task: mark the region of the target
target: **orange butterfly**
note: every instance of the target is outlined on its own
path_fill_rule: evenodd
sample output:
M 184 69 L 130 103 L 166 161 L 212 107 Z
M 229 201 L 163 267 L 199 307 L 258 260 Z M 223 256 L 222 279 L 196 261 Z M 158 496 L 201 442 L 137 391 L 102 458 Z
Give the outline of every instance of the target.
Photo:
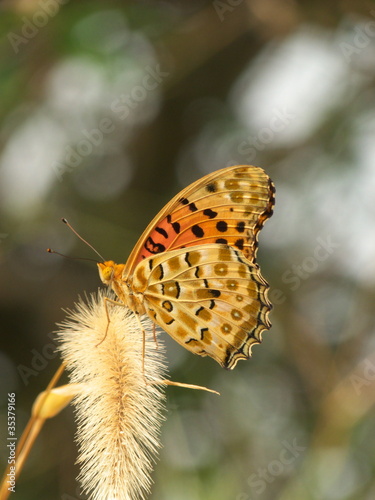
M 100 277 L 104 284 L 111 286 L 121 302 L 139 315 L 146 314 L 189 351 L 202 356 L 209 355 L 224 367 L 232 370 L 239 359 L 249 358 L 253 344 L 260 343 L 262 331 L 271 327 L 268 317 L 271 306 L 267 296 L 268 286 L 255 262 L 258 234 L 264 223 L 273 213 L 275 187 L 271 180 L 262 169 L 252 166 L 233 166 L 212 173 L 196 181 L 176 195 L 151 222 L 140 238 L 125 264 L 119 264 L 109 261 L 98 264 Z

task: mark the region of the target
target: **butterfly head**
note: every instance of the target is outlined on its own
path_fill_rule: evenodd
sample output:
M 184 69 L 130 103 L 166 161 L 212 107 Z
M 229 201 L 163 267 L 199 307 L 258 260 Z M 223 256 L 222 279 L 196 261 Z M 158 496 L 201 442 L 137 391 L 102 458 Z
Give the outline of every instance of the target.
M 98 267 L 99 273 L 100 278 L 105 285 L 111 286 L 113 282 L 121 279 L 123 270 L 124 268 L 124 264 L 117 264 L 113 261 L 107 261 L 103 262 L 97 263 Z

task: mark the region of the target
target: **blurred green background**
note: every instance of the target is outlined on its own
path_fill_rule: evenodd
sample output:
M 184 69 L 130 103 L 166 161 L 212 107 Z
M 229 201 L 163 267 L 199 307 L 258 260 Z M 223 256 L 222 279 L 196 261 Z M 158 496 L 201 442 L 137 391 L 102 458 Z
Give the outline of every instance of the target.
M 46 385 L 59 364 L 49 335 L 81 293 L 95 291 L 100 284 L 95 263 L 63 259 L 45 252 L 47 246 L 71 256 L 96 257 L 59 220 L 64 216 L 107 258 L 123 263 L 143 229 L 168 200 L 187 184 L 209 172 L 233 164 L 253 164 L 263 167 L 277 186 L 275 213 L 261 233 L 258 260 L 271 288 L 273 326 L 248 362 L 241 362 L 232 373 L 224 370 L 211 359 L 195 357 L 165 336 L 172 380 L 209 386 L 221 392 L 220 396 L 174 388 L 167 389 L 167 416 L 162 435 L 163 448 L 153 474 L 154 486 L 150 498 L 168 500 L 324 500 L 375 499 L 375 414 L 373 410 L 375 377 L 374 305 L 375 261 L 374 199 L 375 187 L 375 2 L 360 1 L 249 0 L 102 2 L 94 1 L 21 0 L 1 2 L 0 155 L 1 349 L 0 353 L 1 443 L 5 443 L 7 392 L 17 392 L 17 434 L 25 427 L 33 399 Z M 69 408 L 46 425 L 17 484 L 14 500 L 81 499 L 78 488 L 73 414 Z

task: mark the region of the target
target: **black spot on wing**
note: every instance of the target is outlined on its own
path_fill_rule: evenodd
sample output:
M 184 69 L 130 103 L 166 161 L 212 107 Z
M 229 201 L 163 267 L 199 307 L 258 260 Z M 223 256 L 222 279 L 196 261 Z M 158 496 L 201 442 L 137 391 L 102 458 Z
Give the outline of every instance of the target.
M 228 225 L 226 221 L 225 221 L 222 220 L 217 222 L 216 227 L 219 232 L 226 232 L 228 228 Z
M 211 209 L 205 209 L 203 212 L 204 215 L 211 219 L 216 217 L 219 214 Z
M 191 342 L 197 342 L 197 339 L 191 338 L 188 340 L 184 342 L 187 344 L 189 344 Z
M 235 243 L 234 244 L 238 249 L 243 250 L 244 246 L 244 239 L 237 239 Z
M 221 294 L 222 293 L 218 290 L 214 289 L 209 289 L 208 291 L 212 297 L 218 298 Z
M 144 247 L 146 250 L 152 254 L 155 254 L 163 252 L 167 249 L 166 248 L 163 244 L 159 243 L 155 243 L 151 237 L 149 237 L 146 241 Z
M 193 234 L 197 237 L 200 238 L 204 236 L 204 232 L 202 228 L 198 225 L 193 225 L 191 229 Z
M 167 239 L 168 238 L 168 234 L 166 230 L 157 226 L 156 228 L 155 226 L 155 230 L 165 238 Z
M 223 363 L 223 366 L 228 369 L 229 369 L 229 366 L 232 360 L 233 355 L 234 353 L 231 349 L 231 347 L 228 347 L 226 351 L 226 355 L 225 359 Z
M 215 240 L 216 243 L 225 244 L 229 243 L 228 242 L 227 239 L 221 238 L 219 238 Z
M 172 218 L 170 214 L 168 214 L 166 218 L 168 223 L 169 223 L 177 235 L 180 231 L 180 224 L 177 222 L 172 222 Z
M 236 230 L 240 233 L 244 232 L 245 228 L 245 222 L 243 221 L 239 222 L 238 222 L 236 226 Z
M 191 262 L 190 264 L 189 257 L 190 253 L 188 252 L 186 252 L 184 260 L 185 260 L 189 267 L 191 267 Z
M 200 332 L 201 336 L 201 340 L 203 341 L 204 340 L 204 336 L 207 332 L 208 334 L 208 329 L 206 326 L 205 328 L 201 328 Z
M 195 313 L 196 316 L 200 316 L 199 315 L 204 309 L 204 308 L 202 305 Z
M 157 268 L 159 272 L 159 276 L 158 278 L 159 280 L 163 280 L 164 276 L 164 269 L 162 264 L 159 264 L 158 268 Z
M 234 252 L 236 256 L 238 261 L 246 265 L 248 265 L 248 263 L 243 260 L 244 255 L 243 255 L 241 251 L 241 253 L 235 250 Z
M 194 212 L 198 210 L 198 209 L 195 204 L 196 203 L 192 202 L 188 205 L 190 206 L 188 207 L 191 212 Z
M 165 309 L 169 312 L 171 312 L 173 310 L 173 306 L 171 302 L 166 300 L 167 301 L 163 301 L 162 306 Z
M 216 182 L 212 182 L 206 185 L 206 190 L 211 193 L 213 193 L 217 191 L 217 186 Z

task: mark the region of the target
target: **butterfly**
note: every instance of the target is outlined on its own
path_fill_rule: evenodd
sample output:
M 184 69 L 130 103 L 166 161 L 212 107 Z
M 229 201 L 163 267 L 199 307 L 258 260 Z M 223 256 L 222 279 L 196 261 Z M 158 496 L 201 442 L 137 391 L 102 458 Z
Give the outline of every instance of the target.
M 191 184 L 174 197 L 157 215 L 142 234 L 125 264 L 108 261 L 98 263 L 99 273 L 102 282 L 113 289 L 119 300 L 137 314 L 146 314 L 175 340 L 188 350 L 201 356 L 210 356 L 225 368 L 234 369 L 238 360 L 250 358 L 252 345 L 261 342 L 262 331 L 270 328 L 269 313 L 271 306 L 267 294 L 269 286 L 261 274 L 256 259 L 259 232 L 265 222 L 273 213 L 275 188 L 271 180 L 261 168 L 243 165 L 228 167 L 211 173 Z

